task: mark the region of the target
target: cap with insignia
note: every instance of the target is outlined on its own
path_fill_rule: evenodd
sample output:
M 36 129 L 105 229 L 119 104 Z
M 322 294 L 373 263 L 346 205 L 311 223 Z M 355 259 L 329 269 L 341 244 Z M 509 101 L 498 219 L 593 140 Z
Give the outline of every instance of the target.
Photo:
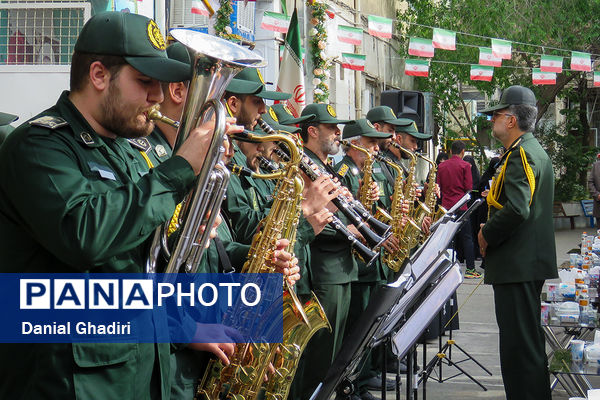
M 337 119 L 337 114 L 335 110 L 331 105 L 320 103 L 313 103 L 306 106 L 303 110 L 301 114 L 302 117 L 313 114 L 315 118 L 309 122 L 311 123 L 322 123 L 345 124 L 351 120 L 343 120 Z
M 284 125 L 292 125 L 303 122 L 310 122 L 315 116 L 312 114 L 299 117 L 295 118 L 289 110 L 288 107 L 282 104 L 275 104 L 269 107 L 269 113 L 274 113 L 280 123 Z
M 286 100 L 291 98 L 291 94 L 287 93 L 266 90 L 265 82 L 258 68 L 245 68 L 234 77 L 227 87 L 226 91 L 236 94 L 251 94 L 265 99 L 276 100 Z
M 377 138 L 388 138 L 393 137 L 391 133 L 380 132 L 376 130 L 372 123 L 368 119 L 365 118 L 351 121 L 344 126 L 343 133 L 343 138 L 346 139 L 354 137 L 361 136 Z
M 270 114 L 269 112 L 266 113 L 261 115 L 261 119 L 265 122 L 272 128 L 277 131 L 284 131 L 290 133 L 296 133 L 300 131 L 300 128 L 296 128 L 298 127 L 284 125 L 275 120 Z M 258 128 L 258 123 L 257 126 Z
M 189 76 L 190 65 L 167 57 L 165 41 L 156 23 L 151 19 L 139 14 L 109 11 L 97 14 L 90 18 L 83 27 L 76 42 L 74 50 L 83 53 L 123 56 L 127 63 L 143 74 L 155 79 L 168 82 L 185 81 Z
M 373 108 L 367 113 L 366 118 L 373 123 L 380 122 L 388 123 L 397 126 L 404 126 L 409 125 L 414 121 L 406 118 L 397 118 L 393 111 L 390 107 L 386 106 L 378 106 Z
M 406 133 L 418 139 L 424 140 L 428 140 L 432 138 L 432 135 L 430 135 L 423 133 L 419 132 L 417 128 L 416 124 L 413 120 L 412 124 L 405 126 L 396 126 L 395 131 L 398 132 Z
M 191 58 L 187 49 L 186 46 L 179 42 L 175 42 L 167 47 L 166 51 L 169 58 L 180 62 L 189 65 L 188 72 L 189 70 L 189 77 L 185 80 L 191 80 L 192 76 Z
M 486 108 L 480 112 L 484 114 L 491 115 L 495 111 L 507 108 L 511 105 L 529 105 L 535 107 L 537 103 L 535 95 L 531 89 L 518 85 L 514 85 L 505 89 L 502 93 L 499 104 Z
M 8 125 L 18 119 L 18 116 L 12 114 L 0 112 L 0 126 Z

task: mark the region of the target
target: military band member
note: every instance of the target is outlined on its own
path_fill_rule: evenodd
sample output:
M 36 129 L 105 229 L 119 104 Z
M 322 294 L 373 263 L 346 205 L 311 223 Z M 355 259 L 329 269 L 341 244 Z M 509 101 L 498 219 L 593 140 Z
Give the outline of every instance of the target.
M 8 136 L 15 128 L 10 124 L 18 119 L 18 116 L 6 113 L 0 112 L 0 147 L 4 141 Z

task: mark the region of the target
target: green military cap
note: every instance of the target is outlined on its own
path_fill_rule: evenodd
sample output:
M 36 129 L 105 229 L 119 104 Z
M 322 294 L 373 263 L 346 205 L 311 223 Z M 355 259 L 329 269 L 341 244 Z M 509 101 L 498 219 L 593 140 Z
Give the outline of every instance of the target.
M 236 94 L 248 94 L 257 96 L 264 99 L 277 100 L 286 100 L 290 98 L 292 94 L 266 90 L 265 82 L 258 68 L 245 68 L 236 75 L 229 84 L 226 91 Z
M 427 140 L 431 139 L 433 135 L 429 135 L 424 133 L 418 132 L 418 130 L 415 122 L 413 120 L 412 124 L 405 126 L 396 126 L 395 131 L 398 132 L 406 133 L 418 139 Z
M 175 60 L 185 64 L 189 66 L 188 68 L 189 74 L 185 80 L 191 80 L 192 76 L 192 72 L 191 59 L 188 51 L 185 45 L 179 42 L 175 42 L 167 47 L 166 52 L 169 59 Z
M 345 124 L 351 120 L 341 120 L 337 119 L 337 114 L 333 106 L 327 104 L 321 103 L 313 103 L 306 106 L 303 110 L 301 114 L 302 117 L 310 115 L 314 115 L 314 119 L 309 122 L 314 123 L 322 123 Z
M 352 138 L 358 136 L 362 136 L 376 138 L 386 139 L 392 137 L 391 133 L 380 132 L 376 130 L 372 123 L 368 119 L 364 118 L 351 121 L 344 126 L 343 133 L 343 138 L 346 139 Z
M 174 82 L 186 80 L 189 75 L 190 65 L 176 60 L 169 59 L 167 55 L 165 41 L 157 25 L 153 20 L 138 14 L 118 12 L 102 12 L 89 19 L 82 29 L 73 50 L 84 53 L 120 56 L 124 57 L 127 63 L 140 72 L 152 78 L 163 81 Z
M 9 124 L 13 122 L 18 119 L 18 116 L 11 114 L 0 112 L 0 126 L 4 126 Z
M 272 128 L 277 131 L 283 131 L 291 133 L 296 133 L 300 131 L 300 128 L 298 128 L 294 126 L 289 126 L 281 123 L 276 120 L 278 119 L 273 118 L 273 117 L 270 111 L 266 113 L 261 115 L 261 119 L 265 122 Z
M 404 126 L 409 125 L 414 121 L 406 118 L 397 118 L 393 111 L 390 107 L 386 106 L 378 106 L 371 109 L 367 114 L 366 118 L 373 123 L 380 122 L 388 123 L 397 126 Z
M 273 118 L 281 124 L 286 125 L 291 125 L 303 122 L 308 122 L 314 118 L 314 115 L 307 115 L 295 118 L 287 106 L 283 104 L 275 104 L 269 107 L 268 112 L 271 116 Z
M 531 89 L 518 85 L 514 85 L 505 89 L 502 93 L 499 104 L 485 109 L 480 112 L 484 114 L 492 115 L 494 111 L 507 108 L 511 105 L 529 105 L 535 107 L 537 103 L 535 95 Z

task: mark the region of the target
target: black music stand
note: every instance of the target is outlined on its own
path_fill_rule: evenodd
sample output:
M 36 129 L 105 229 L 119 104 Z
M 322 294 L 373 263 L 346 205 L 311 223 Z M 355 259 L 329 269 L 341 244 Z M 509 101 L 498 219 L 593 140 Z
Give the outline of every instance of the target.
M 416 251 L 404 272 L 396 282 L 384 286 L 375 291 L 364 313 L 359 317 L 354 330 L 349 333 L 325 378 L 312 395 L 310 400 L 327 400 L 335 392 L 342 398 L 351 396 L 355 389 L 352 382 L 357 378 L 366 355 L 369 350 L 388 340 L 405 317 L 409 310 L 421 296 L 424 289 L 437 280 L 442 281 L 445 275 L 451 268 L 452 264 L 446 254 L 446 250 L 458 229 L 480 202 L 476 202 L 459 218 L 449 212 L 436 224 L 431 234 L 422 246 Z M 465 195 L 464 202 L 468 201 L 469 197 Z M 385 397 L 385 391 L 381 395 Z

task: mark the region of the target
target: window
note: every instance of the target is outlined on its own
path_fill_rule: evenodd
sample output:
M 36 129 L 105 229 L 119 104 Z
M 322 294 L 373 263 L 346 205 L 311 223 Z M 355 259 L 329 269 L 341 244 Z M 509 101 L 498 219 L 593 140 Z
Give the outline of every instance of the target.
M 84 23 L 90 18 L 91 6 L 89 2 L 21 2 L 0 2 L 0 65 L 66 65 L 70 64 L 71 55 L 79 33 Z

